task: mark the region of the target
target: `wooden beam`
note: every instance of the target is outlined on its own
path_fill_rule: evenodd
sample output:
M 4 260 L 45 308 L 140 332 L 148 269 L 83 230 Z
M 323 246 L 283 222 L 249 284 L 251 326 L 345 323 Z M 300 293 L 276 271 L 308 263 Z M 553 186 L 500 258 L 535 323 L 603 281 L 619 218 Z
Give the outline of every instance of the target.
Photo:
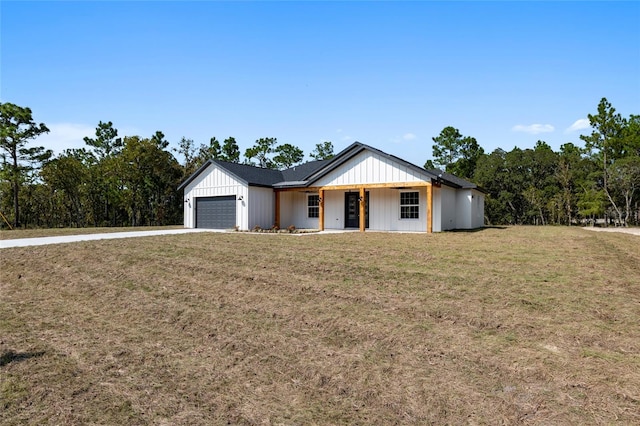
M 354 184 L 331 185 L 321 186 L 297 187 L 278 188 L 274 191 L 287 192 L 318 192 L 320 189 L 325 190 L 358 190 L 361 188 L 369 189 L 384 188 L 404 188 L 408 189 L 413 188 L 425 187 L 432 184 L 430 182 L 422 181 L 415 181 L 411 182 L 402 182 L 380 183 Z
M 403 182 L 381 183 L 358 184 L 344 185 L 330 185 L 319 187 L 314 187 L 315 189 L 332 190 L 347 190 L 366 189 L 389 188 L 407 188 L 405 189 L 424 187 L 431 185 L 431 182 L 419 181 L 413 182 Z
M 275 226 L 280 227 L 280 191 L 276 189 L 275 194 Z
M 324 231 L 324 201 L 325 203 L 324 196 L 324 190 L 320 189 L 319 192 L 319 222 L 318 227 L 320 231 Z
M 427 189 L 427 233 L 433 233 L 433 186 L 428 184 Z
M 360 232 L 365 232 L 365 206 L 366 200 L 365 195 L 366 197 L 365 188 L 361 187 L 359 191 L 359 198 L 360 202 L 359 207 L 359 226 Z

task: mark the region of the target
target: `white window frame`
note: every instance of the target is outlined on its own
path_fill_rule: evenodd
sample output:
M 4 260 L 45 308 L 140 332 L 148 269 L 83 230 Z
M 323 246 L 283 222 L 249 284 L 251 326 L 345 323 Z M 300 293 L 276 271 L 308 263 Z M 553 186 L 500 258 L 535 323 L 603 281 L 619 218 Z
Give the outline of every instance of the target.
M 317 193 L 313 193 L 311 194 L 307 194 L 306 204 L 307 210 L 307 218 L 311 219 L 315 219 L 319 218 L 319 194 Z M 310 205 L 310 200 L 312 197 L 316 197 L 318 201 L 318 204 L 314 205 Z M 313 209 L 317 212 L 317 216 L 313 216 L 310 214 L 312 210 Z
M 420 190 L 404 190 L 399 192 L 399 200 L 398 198 L 399 206 L 399 219 L 404 221 L 405 220 L 420 220 Z M 417 204 L 402 204 L 402 193 L 417 193 Z M 403 207 L 417 207 L 417 217 L 403 217 L 403 212 L 402 214 Z

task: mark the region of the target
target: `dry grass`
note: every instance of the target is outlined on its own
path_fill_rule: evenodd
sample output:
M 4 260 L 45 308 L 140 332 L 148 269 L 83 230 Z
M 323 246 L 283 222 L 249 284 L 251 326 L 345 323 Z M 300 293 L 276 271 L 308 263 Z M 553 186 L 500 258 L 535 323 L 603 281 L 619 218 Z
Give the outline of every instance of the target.
M 430 235 L 365 233 L 302 236 L 207 233 L 0 250 L 0 421 L 4 424 L 44 423 L 57 424 L 575 424 L 640 424 L 640 254 L 637 235 L 586 232 L 580 229 L 530 227 Z

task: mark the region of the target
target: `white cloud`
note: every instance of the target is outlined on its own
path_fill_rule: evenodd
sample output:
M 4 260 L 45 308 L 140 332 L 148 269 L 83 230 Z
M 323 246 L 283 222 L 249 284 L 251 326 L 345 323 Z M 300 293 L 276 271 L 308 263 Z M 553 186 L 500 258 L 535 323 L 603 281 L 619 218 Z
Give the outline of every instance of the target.
M 579 119 L 573 123 L 570 127 L 565 130 L 565 133 L 569 133 L 590 128 L 590 121 L 587 119 L 582 118 L 584 119 Z
M 95 134 L 95 126 L 82 124 L 66 123 L 46 124 L 51 132 L 41 135 L 32 142 L 36 145 L 43 146 L 47 149 L 53 150 L 55 154 L 59 154 L 66 149 L 81 148 L 85 146 L 83 139 L 86 136 L 93 137 Z
M 407 141 L 416 139 L 416 135 L 412 133 L 405 133 L 402 138 Z
M 523 132 L 533 134 L 546 133 L 553 132 L 555 129 L 553 125 L 547 124 L 534 124 L 530 125 L 517 125 L 512 128 L 512 131 L 519 132 Z
M 341 140 L 346 141 L 352 139 L 351 136 L 345 136 L 341 138 Z

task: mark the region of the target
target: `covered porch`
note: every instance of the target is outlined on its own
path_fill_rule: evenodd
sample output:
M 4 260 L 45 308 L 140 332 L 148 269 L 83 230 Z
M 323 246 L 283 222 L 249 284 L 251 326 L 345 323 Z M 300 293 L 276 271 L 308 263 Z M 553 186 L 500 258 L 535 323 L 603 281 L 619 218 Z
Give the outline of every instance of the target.
M 299 228 L 316 228 L 322 231 L 326 229 L 354 229 L 364 232 L 368 229 L 384 231 L 433 232 L 433 186 L 432 182 L 414 181 L 413 182 L 381 183 L 354 185 L 334 185 L 328 186 L 275 188 L 275 224 L 280 227 L 295 226 Z

